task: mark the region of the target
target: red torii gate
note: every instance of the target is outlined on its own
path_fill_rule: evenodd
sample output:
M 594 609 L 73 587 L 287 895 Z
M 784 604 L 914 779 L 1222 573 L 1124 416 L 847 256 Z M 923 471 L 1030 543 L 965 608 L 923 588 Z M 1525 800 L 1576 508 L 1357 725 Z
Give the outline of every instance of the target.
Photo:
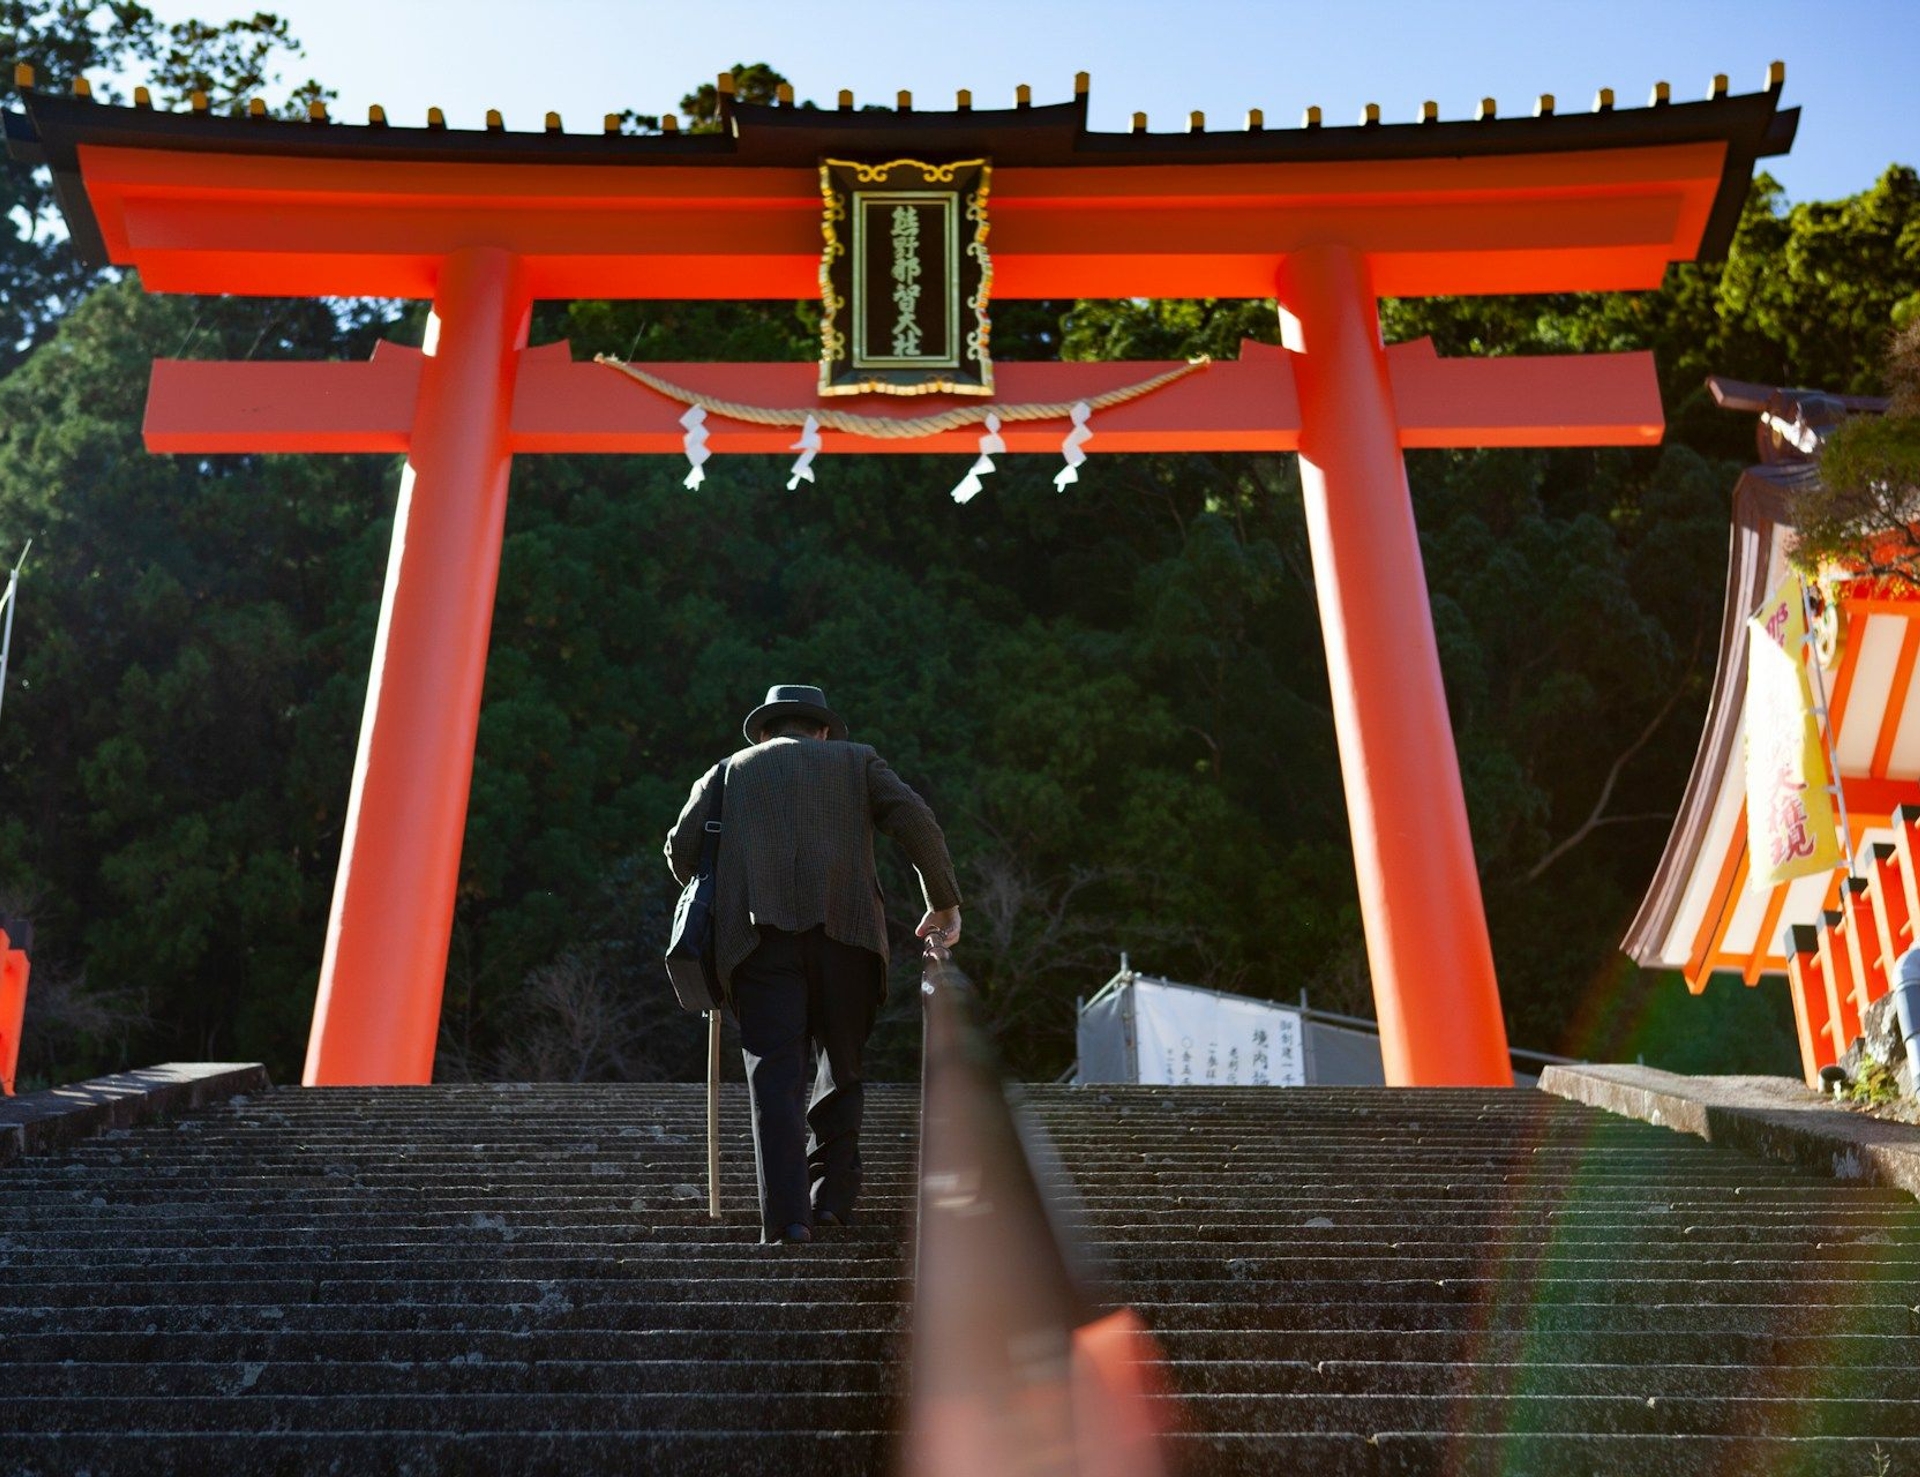
M 1089 133 L 1084 74 L 1069 105 L 978 110 L 866 113 L 739 105 L 723 74 L 721 134 L 569 136 L 551 113 L 544 134 L 391 127 L 378 109 L 366 127 L 305 123 L 115 107 L 23 89 L 28 111 L 0 116 L 14 158 L 51 166 L 74 243 L 89 260 L 136 267 L 148 291 L 432 299 L 424 350 L 385 346 L 366 364 L 156 362 L 146 424 L 148 447 L 162 452 L 397 452 L 407 456 L 305 1076 L 309 1084 L 427 1082 L 433 1061 L 512 457 L 516 452 L 679 452 L 682 406 L 553 346 L 527 346 L 531 301 L 543 297 L 806 299 L 819 293 L 821 158 L 991 157 L 994 297 L 1276 297 L 1284 348 L 1244 345 L 1242 356 L 1098 415 L 1101 450 L 1298 451 L 1387 1078 L 1398 1084 L 1508 1084 L 1512 1076 L 1402 455 L 1406 447 L 1654 444 L 1664 428 L 1649 354 L 1448 363 L 1423 344 L 1382 347 L 1377 297 L 1654 288 L 1669 263 L 1725 253 L 1757 158 L 1787 150 L 1798 112 L 1777 108 L 1784 69 L 1774 64 L 1764 92 L 1674 105 L 1662 83 L 1647 109 L 1558 116 L 1544 95 L 1532 117 L 1441 123 L 1431 102 L 1416 124 L 1325 128 L 1312 108 L 1300 130 L 1208 133 L 1198 113 L 1184 135 Z M 813 399 L 815 365 L 676 364 L 655 371 L 716 401 L 791 407 Z M 1162 364 L 1000 364 L 996 401 L 1054 403 L 1145 380 Z M 974 451 L 971 430 L 904 440 L 831 435 L 827 451 Z M 785 451 L 794 434 L 710 416 L 712 451 Z M 1008 425 L 1009 451 L 1056 449 L 1067 426 Z M 954 399 L 866 397 L 862 413 L 918 417 Z

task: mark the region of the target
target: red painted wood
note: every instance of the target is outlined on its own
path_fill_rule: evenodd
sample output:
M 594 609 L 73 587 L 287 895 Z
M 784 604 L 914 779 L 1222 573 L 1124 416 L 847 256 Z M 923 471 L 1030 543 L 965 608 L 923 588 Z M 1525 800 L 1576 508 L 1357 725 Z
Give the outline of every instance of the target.
M 248 362 L 155 360 L 152 372 L 143 431 L 148 450 L 161 453 L 342 452 L 405 453 L 411 436 L 424 358 L 419 351 L 383 342 L 369 362 Z
M 383 345 L 368 364 L 156 360 L 144 430 L 149 450 L 172 453 L 405 451 L 418 390 L 421 356 L 397 345 Z M 1391 347 L 1385 355 L 1401 446 L 1650 445 L 1660 440 L 1662 420 L 1652 355 L 1562 356 L 1509 360 L 1442 360 L 1425 341 Z M 1292 354 L 1248 341 L 1239 360 L 1217 362 L 1140 399 L 1096 412 L 1094 453 L 1146 451 L 1293 451 L 1299 446 L 1300 420 Z M 517 371 L 511 438 L 515 452 L 679 453 L 683 406 L 601 365 L 569 360 L 564 343 L 524 352 Z M 965 402 L 950 396 L 819 401 L 813 364 L 666 363 L 642 367 L 712 399 L 779 408 L 855 408 L 864 415 L 905 421 Z M 992 403 L 1006 405 L 1068 402 L 1141 382 L 1175 366 L 1167 362 L 1000 364 Z M 827 433 L 824 452 L 975 452 L 978 426 L 904 440 Z M 796 437 L 793 428 L 759 426 L 714 415 L 706 423 L 715 453 L 786 452 Z M 1068 421 L 1008 422 L 1001 432 L 1011 452 L 1057 452 Z
M 1855 1019 L 1863 1023 L 1868 1005 L 1887 993 L 1891 961 L 1882 955 L 1876 933 L 1869 879 L 1850 877 L 1842 885 L 1840 901 L 1853 991 L 1851 999 Z
M 1906 895 L 1900 874 L 1898 852 L 1892 845 L 1883 843 L 1874 846 L 1869 861 L 1869 892 L 1874 924 L 1874 932 L 1885 976 L 1890 982 L 1897 959 L 1912 943 L 1912 918 L 1907 909 Z
M 497 246 L 518 254 L 536 298 L 817 298 L 821 199 L 814 169 L 517 164 L 291 157 L 81 145 L 81 174 L 112 261 L 138 269 L 148 290 L 279 295 L 431 296 L 439 258 L 468 246 Z M 1377 292 L 1404 296 L 1655 288 L 1669 263 L 1694 257 L 1723 176 L 1724 142 L 1532 154 L 1336 162 L 997 168 L 993 183 L 994 297 L 1267 297 L 1283 257 L 1321 242 L 1340 241 L 1368 255 Z
M 1326 246 L 1291 257 L 1277 284 L 1302 409 L 1301 480 L 1387 1082 L 1398 1085 L 1509 1085 L 1512 1073 L 1493 964 L 1385 356 L 1379 346 L 1372 285 L 1358 252 Z
M 1895 807 L 1890 818 L 1902 895 L 1908 917 L 1916 927 L 1920 927 L 1920 805 L 1902 804 Z M 1909 936 L 1908 946 L 1920 940 Z
M 1844 1054 L 1860 1031 L 1859 1013 L 1854 1002 L 1858 992 L 1842 930 L 1844 915 L 1838 910 L 1824 910 L 1815 926 L 1821 971 L 1828 1009 L 1827 1030 L 1832 1060 Z
M 419 401 L 396 511 L 390 558 L 304 1077 L 305 1084 L 424 1084 L 431 1079 L 503 531 L 510 464 L 508 429 L 513 373 L 527 333 L 531 304 L 513 258 L 500 250 L 474 250 L 449 257 L 435 300 L 436 324 L 419 375 Z
M 30 969 L 30 958 L 24 950 L 13 948 L 6 930 L 0 929 L 0 1095 L 12 1096 L 14 1092 Z
M 1820 1067 L 1832 1064 L 1837 1058 L 1829 1029 L 1830 1007 L 1816 931 L 1812 926 L 1798 925 L 1792 928 L 1788 956 L 1788 977 L 1794 1006 L 1805 1079 L 1809 1086 L 1818 1087 Z

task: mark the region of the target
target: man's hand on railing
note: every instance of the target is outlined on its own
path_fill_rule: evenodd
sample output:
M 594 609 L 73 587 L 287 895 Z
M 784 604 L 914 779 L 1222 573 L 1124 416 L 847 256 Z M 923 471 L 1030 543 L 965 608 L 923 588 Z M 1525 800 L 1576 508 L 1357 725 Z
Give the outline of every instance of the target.
M 957 943 L 961 933 L 961 915 L 959 905 L 948 908 L 928 911 L 916 929 L 916 936 L 948 949 Z

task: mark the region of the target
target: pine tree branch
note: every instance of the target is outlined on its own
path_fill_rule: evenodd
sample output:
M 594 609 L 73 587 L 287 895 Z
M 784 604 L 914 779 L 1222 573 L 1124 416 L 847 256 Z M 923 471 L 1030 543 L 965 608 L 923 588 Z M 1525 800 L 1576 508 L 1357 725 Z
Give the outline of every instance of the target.
M 1599 795 L 1586 819 L 1577 829 L 1547 852 L 1525 875 L 1526 882 L 1534 882 L 1553 864 L 1603 825 L 1671 818 L 1671 813 L 1607 817 L 1605 812 L 1615 787 L 1625 767 L 1650 741 L 1683 696 L 1698 652 L 1700 641 L 1697 631 L 1693 649 L 1682 669 L 1681 680 L 1632 743 L 1613 761 Z

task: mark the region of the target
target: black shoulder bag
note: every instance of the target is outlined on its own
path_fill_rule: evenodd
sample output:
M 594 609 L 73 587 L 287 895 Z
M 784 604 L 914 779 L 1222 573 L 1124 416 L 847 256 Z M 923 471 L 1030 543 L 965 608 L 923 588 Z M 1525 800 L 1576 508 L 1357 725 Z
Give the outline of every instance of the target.
M 677 903 L 665 959 L 667 971 L 681 1008 L 695 1012 L 715 1011 L 724 1000 L 718 981 L 714 915 L 715 875 L 724 807 L 726 782 L 730 759 L 717 764 L 718 786 L 711 817 L 705 824 L 700 859 L 695 877 L 687 883 Z

